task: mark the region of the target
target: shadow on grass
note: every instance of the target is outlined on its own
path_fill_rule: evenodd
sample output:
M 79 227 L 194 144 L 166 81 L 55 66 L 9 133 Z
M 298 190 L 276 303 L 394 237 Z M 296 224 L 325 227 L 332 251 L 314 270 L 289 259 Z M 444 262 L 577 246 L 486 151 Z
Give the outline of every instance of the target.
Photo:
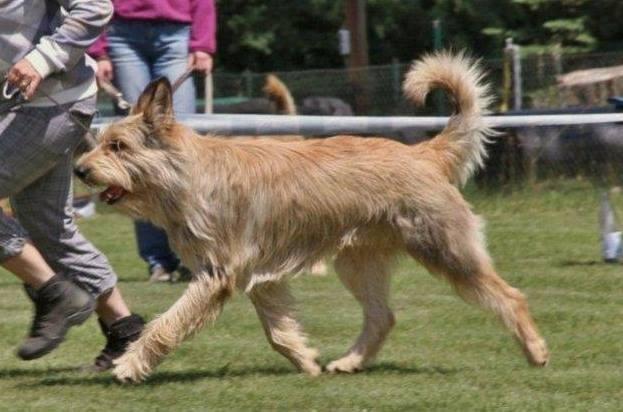
M 256 376 L 279 376 L 297 373 L 292 369 L 288 368 L 253 368 L 237 370 L 230 370 L 226 366 L 217 370 L 190 370 L 175 372 L 157 372 L 139 385 L 127 385 L 128 387 L 137 386 L 158 386 L 163 384 L 191 382 L 206 379 L 218 379 L 235 377 Z M 20 385 L 33 387 L 46 386 L 84 386 L 95 385 L 100 386 L 121 385 L 114 379 L 110 373 L 96 374 L 85 372 L 75 376 L 64 376 L 58 377 L 42 376 L 41 381 L 27 385 Z M 44 374 L 49 375 L 44 371 L 37 371 L 40 376 Z M 33 377 L 38 374 L 32 374 Z M 75 371 L 80 369 L 72 369 Z
M 259 376 L 275 376 L 298 375 L 296 371 L 288 367 L 262 367 L 231 370 L 227 365 L 217 370 L 190 370 L 175 372 L 157 372 L 139 385 L 126 385 L 130 387 L 150 387 L 174 383 L 185 383 L 208 379 L 216 379 Z M 0 370 L 0 378 L 6 378 L 22 376 L 41 377 L 40 381 L 27 384 L 20 383 L 20 387 L 65 386 L 101 386 L 122 385 L 115 381 L 110 373 L 96 374 L 85 372 L 80 368 L 52 368 L 44 370 L 10 369 Z M 459 373 L 460 369 L 435 366 L 419 367 L 412 367 L 391 363 L 382 363 L 371 367 L 360 374 L 394 374 L 417 375 L 421 374 L 428 375 L 453 375 Z M 77 376 L 50 376 L 51 373 L 78 372 Z M 346 374 L 330 376 L 349 376 Z
M 377 372 L 382 373 L 400 374 L 411 375 L 455 375 L 463 370 L 456 368 L 447 368 L 440 366 L 425 366 L 421 367 L 413 366 L 409 366 L 393 363 L 378 363 L 380 364 L 373 365 L 366 369 L 365 373 L 373 373 Z
M 587 266 L 612 266 L 617 264 L 607 263 L 597 260 L 588 260 L 584 261 L 578 260 L 566 260 L 557 262 L 558 267 L 564 267 Z
M 59 368 L 35 369 L 26 369 L 16 368 L 0 369 L 0 379 L 9 379 L 19 377 L 42 377 L 46 375 L 62 373 L 71 372 L 79 372 L 84 369 L 81 367 L 57 367 Z

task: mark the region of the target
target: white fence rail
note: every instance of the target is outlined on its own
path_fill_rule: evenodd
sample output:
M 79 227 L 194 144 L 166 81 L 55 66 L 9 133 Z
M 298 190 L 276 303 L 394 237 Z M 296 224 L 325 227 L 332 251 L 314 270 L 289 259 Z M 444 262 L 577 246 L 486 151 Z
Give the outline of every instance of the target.
M 241 115 L 219 114 L 214 115 L 195 114 L 178 116 L 179 121 L 200 133 L 212 133 L 226 135 L 275 135 L 294 134 L 320 136 L 327 136 L 346 133 L 371 135 L 398 132 L 403 133 L 440 130 L 447 124 L 449 117 L 366 117 L 354 116 L 348 117 L 314 116 L 254 115 Z M 494 128 L 515 128 L 520 127 L 578 125 L 623 122 L 623 113 L 602 113 L 598 114 L 527 115 L 485 116 L 485 124 Z M 111 117 L 96 118 L 91 127 L 98 131 L 116 119 Z

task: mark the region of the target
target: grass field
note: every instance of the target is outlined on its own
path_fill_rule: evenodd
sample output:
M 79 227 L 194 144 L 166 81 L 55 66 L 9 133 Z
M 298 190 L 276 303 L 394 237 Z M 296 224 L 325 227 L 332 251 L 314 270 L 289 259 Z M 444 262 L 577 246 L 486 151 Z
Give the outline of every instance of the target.
M 623 267 L 601 264 L 597 224 L 597 192 L 587 184 L 578 182 L 504 194 L 469 196 L 477 212 L 486 217 L 489 247 L 502 276 L 528 296 L 532 311 L 550 347 L 553 359 L 546 369 L 529 368 L 516 344 L 489 315 L 458 300 L 447 285 L 427 274 L 412 261 L 402 260 L 392 285 L 397 324 L 374 366 L 362 374 L 310 378 L 296 373 L 288 362 L 269 348 L 249 301 L 238 295 L 213 327 L 206 329 L 168 358 L 145 384 L 124 387 L 113 382 L 109 374 L 96 375 L 81 371 L 104 345 L 94 318 L 70 333 L 68 340 L 55 352 L 30 364 L 18 360 L 13 353 L 26 331 L 32 313 L 17 281 L 5 272 L 0 277 L 0 410 L 9 410 L 315 410 L 622 410 L 623 400 Z M 313 345 L 320 349 L 323 364 L 343 354 L 358 332 L 361 319 L 359 307 L 332 274 L 326 277 L 302 277 L 291 282 L 300 304 L 301 317 Z M 108 256 L 121 277 L 121 287 L 135 311 L 149 318 L 166 309 L 181 293 L 185 285 L 148 285 L 142 263 L 137 259 L 130 221 L 116 214 L 106 213 L 80 223 L 84 231 Z

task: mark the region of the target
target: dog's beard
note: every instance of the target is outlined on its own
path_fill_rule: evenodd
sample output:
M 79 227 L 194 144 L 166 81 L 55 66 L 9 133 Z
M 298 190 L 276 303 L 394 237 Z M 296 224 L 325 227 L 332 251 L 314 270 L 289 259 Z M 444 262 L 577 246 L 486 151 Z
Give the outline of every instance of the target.
M 112 205 L 116 203 L 126 196 L 128 193 L 122 186 L 112 185 L 107 187 L 104 191 L 100 192 L 99 196 L 100 200 L 110 205 Z

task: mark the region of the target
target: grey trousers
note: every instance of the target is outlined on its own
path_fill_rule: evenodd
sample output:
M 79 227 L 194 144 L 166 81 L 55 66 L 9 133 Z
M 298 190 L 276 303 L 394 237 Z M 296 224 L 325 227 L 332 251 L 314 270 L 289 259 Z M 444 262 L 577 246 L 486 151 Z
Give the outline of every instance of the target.
M 54 271 L 76 282 L 95 297 L 113 288 L 118 280 L 105 256 L 83 237 L 74 221 L 72 203 L 73 192 L 72 183 L 72 163 L 74 150 L 84 137 L 84 130 L 77 125 L 64 110 L 70 110 L 84 125 L 89 125 L 95 111 L 95 97 L 57 107 L 17 107 L 7 111 L 0 111 L 0 199 L 9 197 L 16 220 L 0 211 L 0 262 L 21 253 L 24 245 L 29 239 L 40 252 Z

